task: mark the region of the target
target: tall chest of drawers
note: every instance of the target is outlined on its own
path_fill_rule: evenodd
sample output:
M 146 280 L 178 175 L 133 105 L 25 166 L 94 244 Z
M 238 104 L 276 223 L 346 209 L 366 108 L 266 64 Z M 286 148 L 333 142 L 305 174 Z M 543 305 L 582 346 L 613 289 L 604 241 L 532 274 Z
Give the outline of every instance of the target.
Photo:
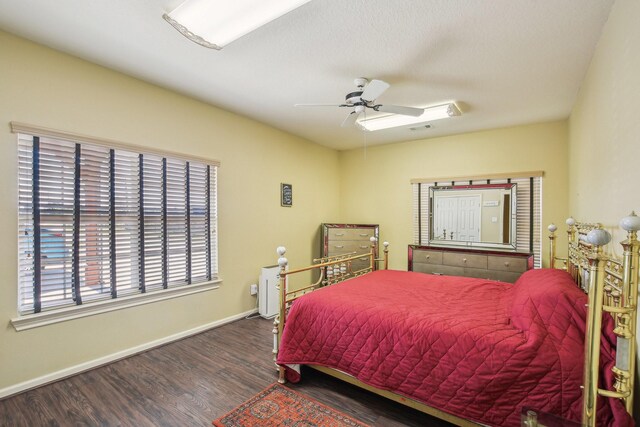
M 322 226 L 322 256 L 328 256 L 341 255 L 354 252 L 357 254 L 369 254 L 371 246 L 370 237 L 379 238 L 379 226 L 376 224 L 344 224 L 324 223 Z M 366 257 L 352 262 L 352 270 L 357 271 L 367 267 L 369 261 Z
M 533 269 L 533 257 L 532 253 L 514 252 L 503 252 L 487 250 L 461 248 L 409 245 L 408 254 L 408 270 L 413 271 L 434 274 L 451 275 L 482 278 L 514 283 L 525 270 Z

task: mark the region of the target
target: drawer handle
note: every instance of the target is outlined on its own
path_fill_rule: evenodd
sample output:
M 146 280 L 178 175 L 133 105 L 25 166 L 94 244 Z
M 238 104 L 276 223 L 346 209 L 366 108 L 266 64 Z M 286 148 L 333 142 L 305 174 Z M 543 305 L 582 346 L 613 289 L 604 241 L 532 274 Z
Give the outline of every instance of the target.
M 344 233 L 337 233 L 334 235 L 339 236 L 344 236 Z
M 361 237 L 367 237 L 369 236 L 368 233 L 362 233 L 358 235 Z
M 362 249 L 366 249 L 370 246 L 364 245 L 360 245 L 360 248 Z
M 426 255 L 426 259 L 430 259 L 430 255 Z
M 462 262 L 463 261 L 465 264 L 467 262 L 467 258 L 463 258 Z
M 503 263 L 505 264 L 504 265 L 507 267 L 511 264 L 507 261 Z
M 335 245 L 334 247 L 340 249 L 345 247 L 342 245 Z

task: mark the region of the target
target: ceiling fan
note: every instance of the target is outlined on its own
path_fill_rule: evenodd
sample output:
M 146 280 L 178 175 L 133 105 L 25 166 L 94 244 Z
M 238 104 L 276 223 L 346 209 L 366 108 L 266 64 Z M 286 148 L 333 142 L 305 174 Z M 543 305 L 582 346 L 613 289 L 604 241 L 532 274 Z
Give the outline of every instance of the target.
M 359 116 L 368 108 L 372 109 L 375 111 L 412 116 L 417 117 L 424 113 L 424 109 L 420 108 L 391 105 L 376 104 L 376 99 L 391 86 L 389 84 L 381 80 L 374 79 L 370 81 L 365 78 L 355 78 L 354 83 L 358 88 L 356 91 L 349 93 L 345 96 L 345 103 L 336 105 L 334 104 L 295 104 L 295 106 L 332 106 L 353 108 L 353 111 L 346 117 L 340 126 L 345 127 L 353 125 Z

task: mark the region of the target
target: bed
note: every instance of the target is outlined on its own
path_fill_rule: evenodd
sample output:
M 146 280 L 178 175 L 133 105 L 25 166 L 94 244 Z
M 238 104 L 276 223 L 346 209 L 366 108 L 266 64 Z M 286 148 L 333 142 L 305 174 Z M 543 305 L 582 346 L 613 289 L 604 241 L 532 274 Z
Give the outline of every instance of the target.
M 300 381 L 300 365 L 310 366 L 458 425 L 514 426 L 533 414 L 548 414 L 588 425 L 634 425 L 631 415 L 635 346 L 635 304 L 629 303 L 637 300 L 638 243 L 636 238 L 637 222 L 632 218 L 628 238 L 623 244 L 626 253 L 620 262 L 607 257 L 602 250 L 609 234 L 597 224 L 581 224 L 569 221 L 569 253 L 565 260 L 555 256 L 555 227 L 551 227 L 551 260 L 564 268 L 532 270 L 526 273 L 514 284 L 488 280 L 386 270 L 388 246 L 385 242 L 384 269 L 375 271 L 375 241 L 369 256 L 369 268 L 351 272 L 351 262 L 362 255 L 318 259 L 313 266 L 289 270 L 284 248 L 279 248 L 281 311 L 275 322 L 274 351 L 281 381 Z M 288 289 L 288 276 L 313 269 L 319 270 L 319 279 L 311 285 L 294 290 Z M 616 347 L 619 335 L 628 351 L 616 361 Z

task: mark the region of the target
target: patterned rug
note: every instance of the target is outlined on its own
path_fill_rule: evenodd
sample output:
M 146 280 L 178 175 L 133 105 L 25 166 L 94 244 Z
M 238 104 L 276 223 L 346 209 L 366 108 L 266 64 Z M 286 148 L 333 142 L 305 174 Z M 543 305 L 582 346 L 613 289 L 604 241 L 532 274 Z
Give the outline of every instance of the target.
M 267 427 L 271 426 L 320 427 L 368 427 L 367 425 L 323 404 L 279 384 L 275 383 L 227 414 L 213 421 L 213 425 L 219 427 Z

